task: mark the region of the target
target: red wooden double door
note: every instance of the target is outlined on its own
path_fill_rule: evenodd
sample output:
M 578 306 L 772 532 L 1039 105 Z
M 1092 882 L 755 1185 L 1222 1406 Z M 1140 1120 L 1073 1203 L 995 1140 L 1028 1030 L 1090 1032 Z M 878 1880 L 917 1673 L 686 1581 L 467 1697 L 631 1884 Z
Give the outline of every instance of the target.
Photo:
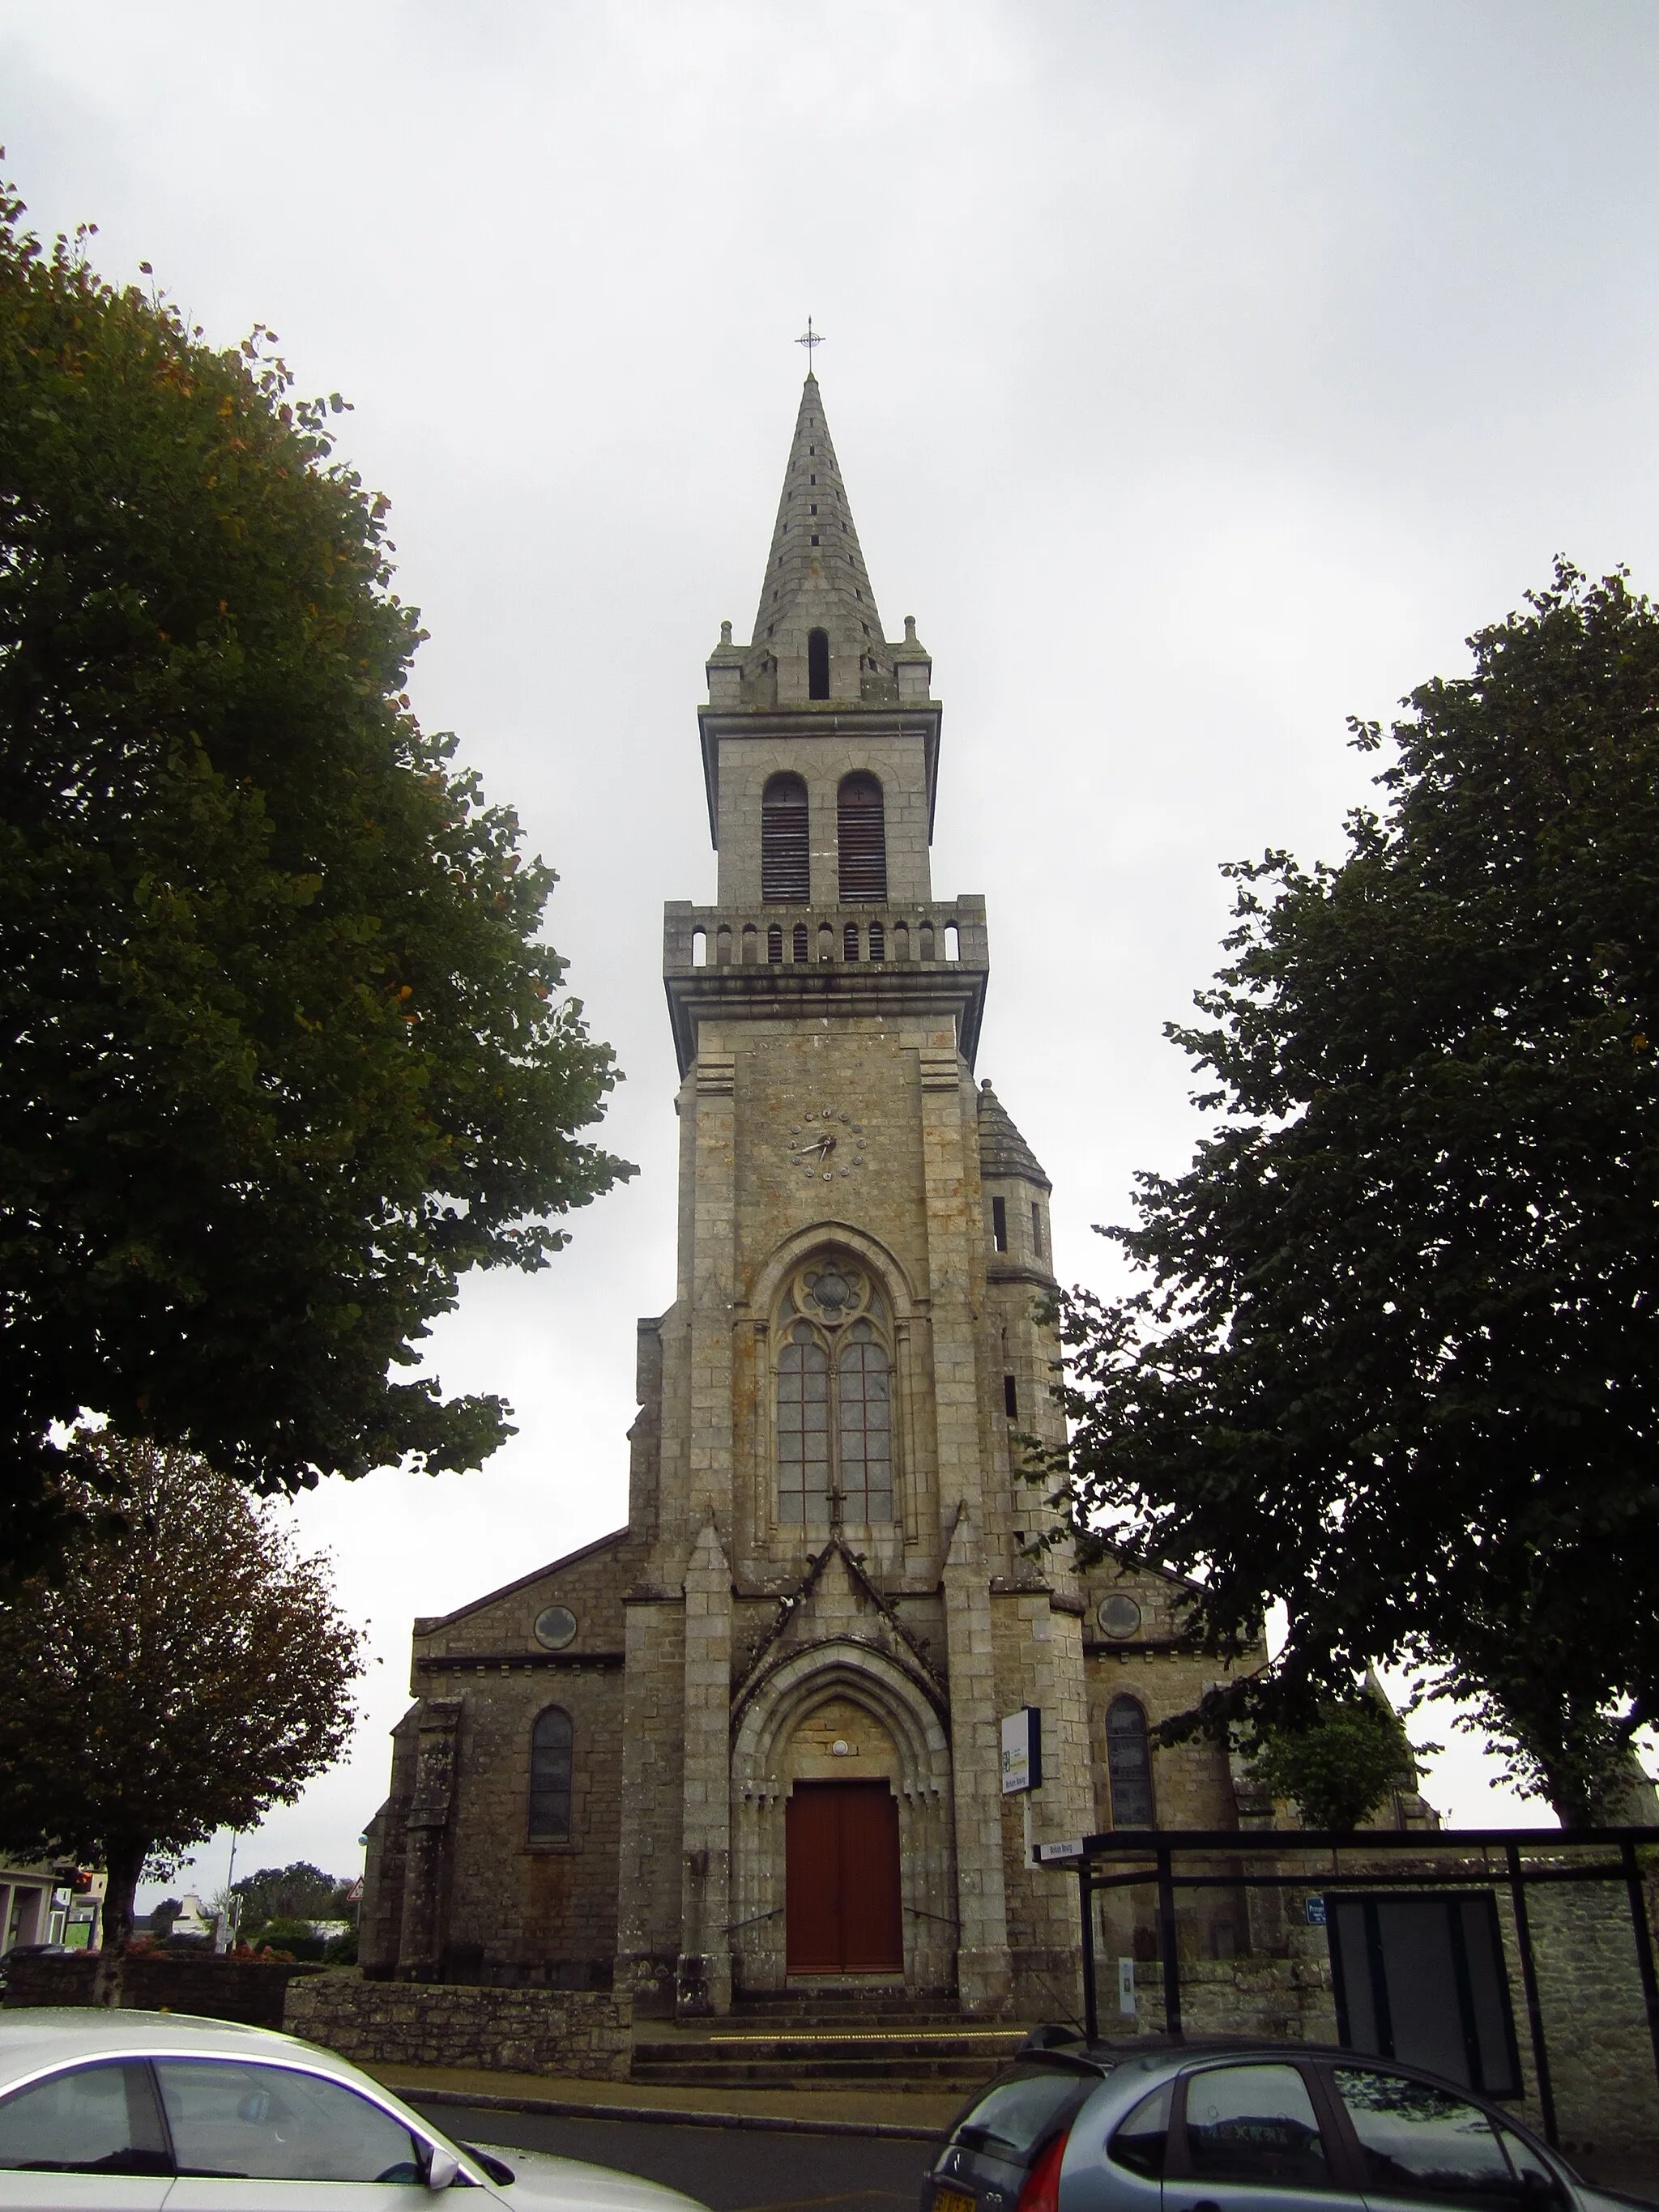
M 901 1972 L 903 1965 L 898 1805 L 885 1781 L 875 1782 L 798 1782 L 786 1806 L 787 1971 L 794 1975 Z

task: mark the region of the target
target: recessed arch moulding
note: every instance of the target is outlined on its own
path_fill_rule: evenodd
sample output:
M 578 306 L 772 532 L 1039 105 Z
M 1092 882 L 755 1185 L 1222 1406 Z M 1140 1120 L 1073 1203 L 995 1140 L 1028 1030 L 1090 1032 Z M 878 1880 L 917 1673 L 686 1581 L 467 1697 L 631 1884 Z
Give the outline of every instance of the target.
M 939 1903 L 955 1893 L 949 1741 L 940 1711 L 919 1680 L 886 1654 L 860 1640 L 842 1637 L 799 1650 L 765 1671 L 750 1690 L 734 1720 L 732 1759 L 733 1978 L 738 1990 L 781 1990 L 787 1981 L 785 1807 L 796 1784 L 838 1772 L 823 1763 L 807 1735 L 813 1717 L 848 1705 L 866 1723 L 850 1740 L 846 1778 L 888 1781 L 898 1802 L 906 1987 L 919 1992 L 950 1991 L 955 1984 L 955 1930 Z

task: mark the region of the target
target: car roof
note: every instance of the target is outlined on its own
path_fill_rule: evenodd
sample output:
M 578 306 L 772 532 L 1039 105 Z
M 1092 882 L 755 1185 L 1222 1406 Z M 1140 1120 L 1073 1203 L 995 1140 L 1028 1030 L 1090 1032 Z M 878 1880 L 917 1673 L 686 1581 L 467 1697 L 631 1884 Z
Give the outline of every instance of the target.
M 96 2007 L 27 2007 L 0 2011 L 0 2091 L 45 2069 L 82 2060 L 137 2054 L 262 2058 L 270 2063 L 324 2063 L 332 2070 L 383 2095 L 379 2085 L 332 2053 L 283 2033 L 238 2022 L 178 2013 Z

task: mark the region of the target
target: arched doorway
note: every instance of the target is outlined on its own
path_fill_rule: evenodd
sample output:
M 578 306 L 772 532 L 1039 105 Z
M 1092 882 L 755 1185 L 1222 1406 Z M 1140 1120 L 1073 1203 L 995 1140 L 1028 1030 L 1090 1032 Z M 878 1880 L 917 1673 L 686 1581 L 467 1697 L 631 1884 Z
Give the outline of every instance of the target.
M 862 1642 L 836 1639 L 793 1652 L 766 1674 L 745 1698 L 733 1745 L 733 1982 L 741 1990 L 782 1990 L 791 1976 L 892 1972 L 915 1990 L 941 1991 L 955 1985 L 955 1899 L 948 1743 L 939 1714 L 917 1682 L 885 1654 Z M 845 1862 L 872 1849 L 878 1853 L 885 1904 L 873 1924 L 846 1926 Z M 876 1784 L 861 1806 L 815 1793 L 812 1784 Z M 801 1929 L 802 1879 L 812 1884 L 815 1856 L 820 1927 Z M 789 1940 L 793 1891 L 796 1942 Z M 839 1929 L 820 1924 L 833 1911 Z M 894 1883 L 899 1936 L 894 1940 Z
M 797 1780 L 786 1807 L 787 1971 L 792 1975 L 901 1973 L 904 1966 L 898 1807 L 887 1780 Z

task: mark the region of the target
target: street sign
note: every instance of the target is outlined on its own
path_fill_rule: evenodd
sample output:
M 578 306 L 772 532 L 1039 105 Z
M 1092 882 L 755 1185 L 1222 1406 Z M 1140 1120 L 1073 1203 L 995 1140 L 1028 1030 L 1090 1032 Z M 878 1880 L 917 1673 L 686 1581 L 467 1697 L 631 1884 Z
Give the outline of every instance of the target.
M 1001 1723 L 1001 1793 L 1006 1795 L 1037 1790 L 1042 1786 L 1041 1709 L 1027 1706 L 1004 1718 Z

